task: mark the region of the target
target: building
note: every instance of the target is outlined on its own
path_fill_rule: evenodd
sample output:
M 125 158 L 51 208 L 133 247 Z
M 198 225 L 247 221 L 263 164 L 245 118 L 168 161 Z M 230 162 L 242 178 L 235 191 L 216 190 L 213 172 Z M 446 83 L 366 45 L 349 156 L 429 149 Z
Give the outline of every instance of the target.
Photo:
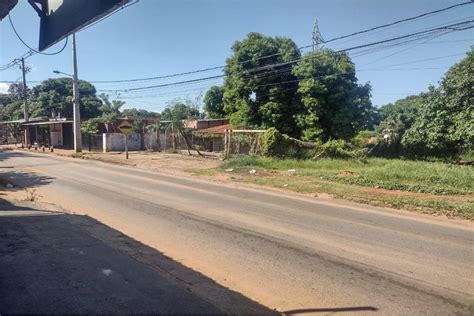
M 24 144 L 42 147 L 49 147 L 70 149 L 75 147 L 74 146 L 73 121 L 65 118 L 55 118 L 46 120 L 25 122 L 21 124 L 24 134 L 29 136 L 29 140 Z
M 35 118 L 30 118 L 27 123 L 23 120 L 24 119 L 0 122 L 0 127 L 6 135 L 7 143 L 18 142 L 26 146 L 48 147 L 73 148 L 73 121 L 69 119 L 60 117 L 54 118 L 39 117 Z
M 184 127 L 189 129 L 196 130 L 200 130 L 229 124 L 229 119 L 225 118 L 222 118 L 218 119 L 199 119 L 187 120 L 183 121 L 183 123 Z

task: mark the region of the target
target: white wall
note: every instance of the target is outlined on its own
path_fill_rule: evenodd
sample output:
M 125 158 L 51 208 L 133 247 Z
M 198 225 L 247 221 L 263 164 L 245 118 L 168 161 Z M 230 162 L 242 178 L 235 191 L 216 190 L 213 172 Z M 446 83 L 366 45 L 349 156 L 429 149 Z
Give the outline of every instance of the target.
M 156 150 L 160 149 L 160 145 L 158 143 L 158 138 L 156 134 L 157 133 L 148 133 L 144 134 L 144 145 L 145 149 L 150 150 Z
M 121 133 L 103 133 L 103 152 L 114 151 L 125 151 L 125 135 Z M 128 143 L 128 151 L 137 151 L 141 150 L 141 135 L 136 133 L 131 134 L 127 135 Z
M 55 125 L 50 125 L 50 130 L 51 146 L 63 146 L 63 135 L 62 124 L 53 124 Z M 54 128 L 54 132 L 53 130 Z

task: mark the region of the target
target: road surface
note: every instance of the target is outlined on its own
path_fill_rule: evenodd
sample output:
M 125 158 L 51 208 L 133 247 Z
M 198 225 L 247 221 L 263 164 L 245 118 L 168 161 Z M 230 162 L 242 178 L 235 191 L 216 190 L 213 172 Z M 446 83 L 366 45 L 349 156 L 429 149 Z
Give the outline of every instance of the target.
M 112 315 L 137 314 L 153 315 L 160 314 L 175 314 L 186 315 L 198 313 L 207 314 L 226 314 L 241 315 L 246 314 L 279 315 L 273 311 L 217 284 L 204 276 L 183 266 L 160 253 L 86 216 L 47 211 L 32 203 L 22 202 L 9 203 L 0 199 L 0 313 L 8 315 L 29 314 L 37 315 L 50 314 L 68 315 L 73 314 L 108 314 Z
M 160 251 L 186 266 L 198 271 L 222 285 L 238 292 L 270 308 L 289 314 L 319 314 L 324 313 L 406 315 L 469 315 L 473 313 L 474 281 L 474 229 L 471 223 L 457 222 L 354 204 L 334 202 L 269 190 L 259 190 L 242 186 L 173 176 L 109 164 L 14 151 L 0 152 L 0 169 L 13 183 L 36 188 L 42 199 L 82 214 L 86 214 Z

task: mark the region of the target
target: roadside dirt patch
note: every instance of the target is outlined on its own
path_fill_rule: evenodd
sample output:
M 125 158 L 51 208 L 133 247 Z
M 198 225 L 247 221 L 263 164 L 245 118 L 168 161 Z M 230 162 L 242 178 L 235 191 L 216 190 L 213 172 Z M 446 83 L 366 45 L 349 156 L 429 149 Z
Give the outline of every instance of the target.
M 337 174 L 337 176 L 341 177 L 345 177 L 354 176 L 357 174 L 355 172 L 348 170 L 344 170 Z
M 86 153 L 83 158 L 111 163 L 133 166 L 143 169 L 162 172 L 163 173 L 181 175 L 189 175 L 189 170 L 202 170 L 216 168 L 220 165 L 220 161 L 217 159 L 195 156 L 190 156 L 178 153 L 150 152 L 131 152 L 129 155 L 129 160 L 125 159 L 125 154 L 121 153 Z

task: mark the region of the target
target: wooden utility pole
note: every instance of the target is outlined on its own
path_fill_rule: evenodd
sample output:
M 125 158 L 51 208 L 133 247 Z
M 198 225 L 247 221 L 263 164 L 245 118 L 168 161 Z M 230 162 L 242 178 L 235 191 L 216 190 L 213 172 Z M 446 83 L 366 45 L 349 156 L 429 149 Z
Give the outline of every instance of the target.
M 227 137 L 228 131 L 229 130 L 225 129 L 224 138 L 224 159 L 227 159 L 228 158 L 227 149 L 228 149 L 227 145 L 228 141 Z

